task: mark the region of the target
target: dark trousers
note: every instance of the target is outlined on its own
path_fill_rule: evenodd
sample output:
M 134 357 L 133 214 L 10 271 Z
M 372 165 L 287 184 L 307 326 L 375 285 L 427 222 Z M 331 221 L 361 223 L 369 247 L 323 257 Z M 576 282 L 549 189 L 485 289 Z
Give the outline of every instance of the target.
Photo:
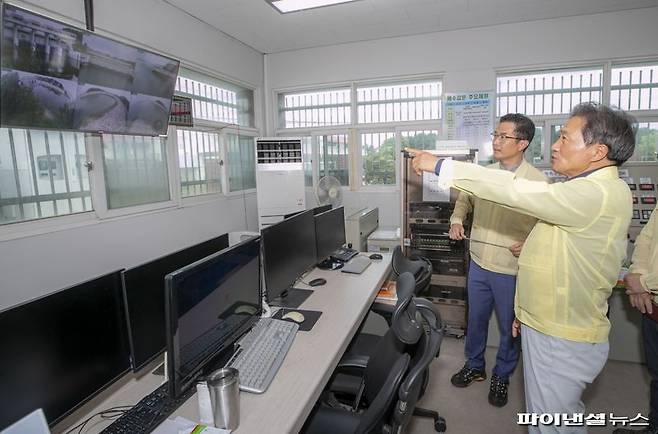
M 651 377 L 650 392 L 650 408 L 649 419 L 652 426 L 658 427 L 658 323 L 643 315 L 642 322 L 642 326 L 645 349 L 645 354 L 647 366 Z
M 493 272 L 484 269 L 471 260 L 468 279 L 468 321 L 465 348 L 465 352 L 468 366 L 473 369 L 485 369 L 485 360 L 484 356 L 488 334 L 488 327 L 493 309 L 495 309 L 500 333 L 500 343 L 493 372 L 506 382 L 515 368 L 519 358 L 520 343 L 518 338 L 512 338 L 511 331 L 514 318 L 514 303 L 516 276 Z

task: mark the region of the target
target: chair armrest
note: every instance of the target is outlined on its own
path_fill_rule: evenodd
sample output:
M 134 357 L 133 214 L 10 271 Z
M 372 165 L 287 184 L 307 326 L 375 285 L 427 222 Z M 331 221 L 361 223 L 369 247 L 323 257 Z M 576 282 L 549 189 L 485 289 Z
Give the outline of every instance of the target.
M 355 432 L 361 419 L 357 414 L 344 410 L 316 405 L 314 409 L 302 430 L 303 434 L 350 434 Z
M 336 369 L 338 371 L 347 373 L 356 372 L 351 375 L 360 375 L 367 365 L 369 360 L 369 356 L 353 354 L 346 354 L 339 362 Z

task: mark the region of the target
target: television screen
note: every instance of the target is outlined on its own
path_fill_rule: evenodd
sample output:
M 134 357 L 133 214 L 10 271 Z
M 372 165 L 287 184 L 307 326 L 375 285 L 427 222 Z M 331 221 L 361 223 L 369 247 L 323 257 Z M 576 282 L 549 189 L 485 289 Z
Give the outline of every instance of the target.
M 1 112 L 0 122 L 5 126 L 57 129 L 124 134 L 153 135 L 166 134 L 171 102 L 179 67 L 177 60 L 137 48 L 57 21 L 11 5 L 4 4 L 2 13 Z

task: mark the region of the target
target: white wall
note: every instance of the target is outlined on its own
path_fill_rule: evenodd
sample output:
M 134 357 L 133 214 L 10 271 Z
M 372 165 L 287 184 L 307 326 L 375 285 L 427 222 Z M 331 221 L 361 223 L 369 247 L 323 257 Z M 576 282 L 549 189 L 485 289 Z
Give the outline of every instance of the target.
M 409 75 L 439 73 L 444 77 L 444 91 L 451 92 L 495 89 L 495 71 L 602 61 L 610 59 L 625 59 L 643 56 L 658 58 L 658 7 L 645 9 L 495 26 L 329 46 L 267 55 L 269 92 L 285 88 Z M 383 193 L 374 197 L 371 193 L 351 193 L 356 197 L 346 198 L 345 202 L 371 203 L 380 204 L 380 225 L 400 225 L 399 193 Z M 269 107 L 267 113 L 274 117 L 275 108 Z
M 0 310 L 117 269 L 133 266 L 233 230 L 257 230 L 257 211 L 255 194 L 251 193 L 243 200 L 242 196 L 223 198 L 181 208 L 91 223 L 49 233 L 0 242 Z M 151 0 L 95 1 L 95 24 L 97 33 L 136 44 L 178 58 L 187 65 L 200 66 L 226 79 L 237 78 L 243 83 L 258 89 L 263 87 L 263 55 L 254 50 L 191 18 L 161 1 Z M 84 27 L 84 10 L 82 0 L 36 0 L 32 2 L 15 2 L 20 6 Z

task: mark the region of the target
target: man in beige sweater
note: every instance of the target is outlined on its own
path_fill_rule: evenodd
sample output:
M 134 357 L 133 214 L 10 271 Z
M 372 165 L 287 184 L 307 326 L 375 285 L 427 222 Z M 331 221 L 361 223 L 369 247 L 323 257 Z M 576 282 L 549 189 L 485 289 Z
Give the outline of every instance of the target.
M 519 340 L 512 337 L 512 324 L 514 320 L 514 300 L 518 265 L 517 260 L 524 241 L 536 223 L 536 218 L 522 214 L 462 192 L 459 196 L 450 220 L 450 239 L 460 240 L 464 238 L 463 222 L 469 213 L 473 212 L 473 222 L 470 237 L 470 250 L 471 260 L 468 277 L 468 295 L 469 305 L 465 352 L 467 360 L 463 368 L 451 378 L 451 383 L 457 387 L 466 387 L 474 381 L 482 381 L 486 379 L 484 351 L 486 347 L 489 321 L 495 308 L 500 332 L 500 344 L 492 374 L 488 399 L 491 405 L 501 407 L 507 403 L 507 390 L 509 379 L 517 364 L 519 356 Z M 514 173 L 516 177 L 536 181 L 547 181 L 546 177 L 538 170 L 524 160 L 524 153 L 534 136 L 535 128 L 533 121 L 521 114 L 507 114 L 501 117 L 494 133 L 492 133 L 494 158 L 497 162 L 487 167 L 498 170 L 504 170 Z

